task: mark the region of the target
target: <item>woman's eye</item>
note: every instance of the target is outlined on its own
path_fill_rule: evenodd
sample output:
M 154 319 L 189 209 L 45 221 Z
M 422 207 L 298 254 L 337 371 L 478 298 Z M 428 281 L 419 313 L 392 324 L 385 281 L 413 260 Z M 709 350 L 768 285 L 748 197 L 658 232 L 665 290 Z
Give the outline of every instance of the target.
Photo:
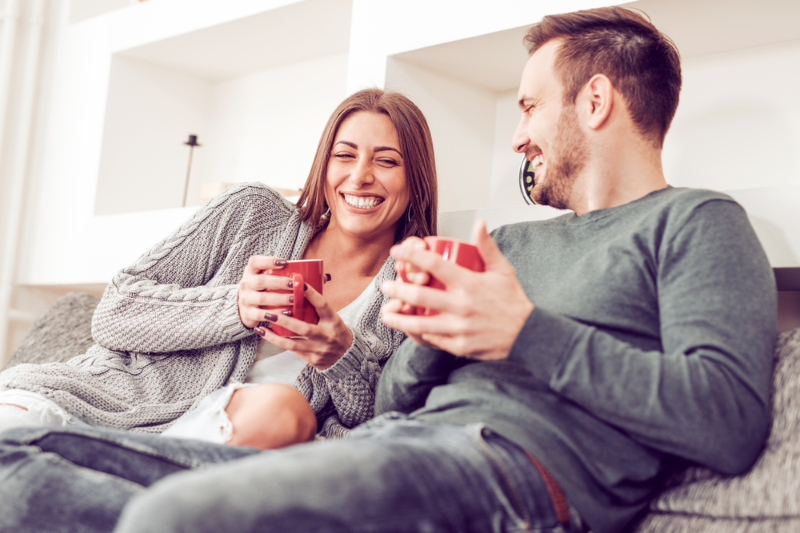
M 400 164 L 396 161 L 391 159 L 379 159 L 377 162 L 383 166 L 388 167 L 394 167 Z
M 352 159 L 355 157 L 351 154 L 347 153 L 338 153 L 334 154 L 335 158 L 344 160 L 345 159 Z

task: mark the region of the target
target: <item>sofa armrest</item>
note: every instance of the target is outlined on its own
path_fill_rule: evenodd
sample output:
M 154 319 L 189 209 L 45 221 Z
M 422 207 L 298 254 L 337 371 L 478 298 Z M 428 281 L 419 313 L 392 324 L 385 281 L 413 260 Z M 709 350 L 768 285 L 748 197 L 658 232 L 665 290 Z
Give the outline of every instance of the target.
M 83 354 L 94 342 L 91 335 L 91 322 L 94 311 L 100 301 L 99 297 L 87 293 L 71 292 L 58 299 L 40 318 L 36 320 L 8 361 L 5 368 L 24 363 L 64 362 L 77 355 Z
M 650 504 L 649 511 L 632 531 L 636 533 L 653 533 L 667 531 L 678 531 L 682 533 L 720 533 L 739 532 L 743 533 L 800 531 L 800 447 L 800 331 L 800 327 L 779 333 L 776 344 L 771 397 L 771 420 L 770 433 L 763 452 L 750 470 L 740 476 L 725 476 L 698 466 L 691 467 L 669 480 L 666 487 Z

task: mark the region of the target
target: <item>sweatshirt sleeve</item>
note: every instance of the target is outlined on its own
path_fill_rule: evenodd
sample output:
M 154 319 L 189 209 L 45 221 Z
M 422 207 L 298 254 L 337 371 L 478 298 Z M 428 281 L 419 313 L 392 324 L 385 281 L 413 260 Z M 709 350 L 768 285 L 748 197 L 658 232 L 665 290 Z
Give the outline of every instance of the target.
M 776 331 L 776 291 L 771 268 L 742 208 L 731 201 L 710 201 L 697 208 L 673 235 L 666 235 L 658 254 L 657 286 L 662 350 L 642 350 L 594 327 L 538 307 L 533 310 L 509 352 L 509 360 L 522 365 L 557 394 L 573 402 L 647 446 L 712 468 L 726 474 L 738 474 L 750 466 L 762 448 L 769 424 L 769 392 L 773 348 Z
M 184 225 L 143 254 L 134 264 L 116 274 L 107 288 L 92 320 L 92 333 L 95 341 L 107 348 L 114 350 L 160 353 L 211 346 L 238 340 L 253 333 L 242 324 L 238 314 L 238 283 L 245 265 L 236 250 L 251 240 L 283 230 L 293 210 L 276 192 L 260 184 L 248 184 L 232 188 L 209 201 Z
M 420 346 L 409 337 L 400 347 L 387 364 L 379 382 L 377 394 L 375 412 L 376 416 L 391 411 L 397 411 L 408 414 L 424 406 L 429 393 L 434 387 L 446 383 L 449 374 L 458 366 L 467 362 L 447 352 L 439 349 Z

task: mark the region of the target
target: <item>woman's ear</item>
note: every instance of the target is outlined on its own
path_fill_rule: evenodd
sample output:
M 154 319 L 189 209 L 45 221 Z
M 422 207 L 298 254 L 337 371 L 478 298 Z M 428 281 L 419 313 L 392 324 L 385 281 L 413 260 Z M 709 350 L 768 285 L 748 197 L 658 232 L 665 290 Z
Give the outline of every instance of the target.
M 586 100 L 584 108 L 587 112 L 586 119 L 586 125 L 593 130 L 599 130 L 609 119 L 615 103 L 615 92 L 611 82 L 605 75 L 599 74 L 595 74 L 589 81 L 584 88 L 583 95 Z

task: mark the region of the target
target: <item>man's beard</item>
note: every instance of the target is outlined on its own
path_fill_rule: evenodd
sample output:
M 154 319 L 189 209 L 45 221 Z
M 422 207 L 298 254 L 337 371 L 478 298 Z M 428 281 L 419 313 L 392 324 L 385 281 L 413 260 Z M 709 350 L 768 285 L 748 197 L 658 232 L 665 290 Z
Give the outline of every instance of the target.
M 547 168 L 543 180 L 537 184 L 532 191 L 536 203 L 550 206 L 557 209 L 569 209 L 569 204 L 576 178 L 584 168 L 587 156 L 586 138 L 578 125 L 574 104 L 563 109 L 558 120 L 556 135 L 552 143 L 553 152 L 546 160 Z

